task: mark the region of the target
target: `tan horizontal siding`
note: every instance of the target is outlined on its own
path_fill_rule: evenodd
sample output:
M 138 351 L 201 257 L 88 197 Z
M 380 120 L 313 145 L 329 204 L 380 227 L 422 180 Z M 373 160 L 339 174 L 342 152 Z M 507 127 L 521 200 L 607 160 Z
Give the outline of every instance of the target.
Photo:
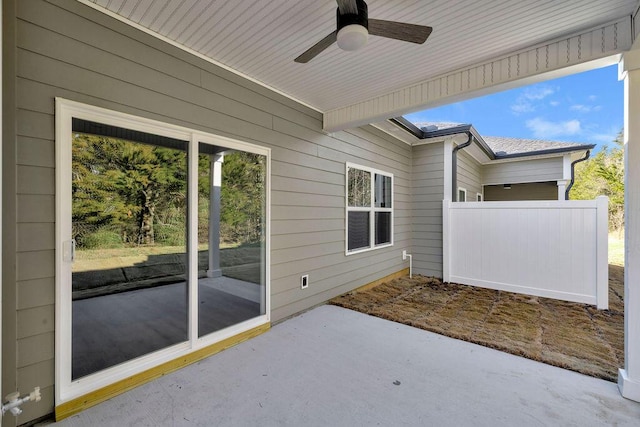
M 38 251 L 17 252 L 16 263 L 17 279 L 18 281 L 35 279 L 53 277 L 55 273 L 54 262 L 54 250 L 36 250 Z
M 272 205 L 271 211 L 272 215 L 272 218 L 279 220 L 314 219 L 339 219 L 344 221 L 345 215 L 345 210 L 344 206 L 334 207 L 295 206 L 280 206 Z
M 55 234 L 54 223 L 49 222 L 45 223 L 33 223 L 29 222 L 25 223 L 21 222 L 17 224 L 17 235 L 18 239 L 17 252 L 23 252 L 46 249 L 47 250 L 51 250 L 55 249 Z
M 51 305 L 45 305 L 45 306 L 23 309 L 18 312 L 18 323 L 17 333 L 18 339 L 39 335 L 40 334 L 54 331 L 54 307 Z
M 17 287 L 17 308 L 20 310 L 43 306 L 49 306 L 53 307 L 55 300 L 55 281 L 53 277 L 49 277 L 45 278 L 20 281 Z
M 563 161 L 562 157 L 555 157 L 553 158 L 526 160 L 488 165 L 485 165 L 483 169 L 483 184 L 486 185 L 513 183 L 523 183 L 549 181 L 563 179 Z
M 482 193 L 482 174 L 481 165 L 476 160 L 463 150 L 462 150 L 457 153 L 457 183 L 458 187 L 464 187 L 467 191 L 467 201 L 476 201 L 476 193 Z
M 310 167 L 306 167 L 298 164 L 276 160 L 272 160 L 272 177 L 278 177 L 300 179 L 312 181 L 322 180 L 326 183 L 344 186 L 344 166 L 339 172 L 331 173 L 324 169 L 319 169 Z
M 54 141 L 20 136 L 17 142 L 17 164 L 20 165 L 44 167 L 55 168 L 55 155 L 54 150 L 55 146 Z
M 17 216 L 20 223 L 37 222 L 49 222 L 53 223 L 55 220 L 55 199 L 53 195 L 45 195 L 17 194 Z
M 557 182 L 553 181 L 551 182 L 519 184 L 512 184 L 510 190 L 505 190 L 503 185 L 489 186 L 484 186 L 485 196 L 485 200 L 490 201 L 534 200 L 558 200 L 558 191 Z
M 413 157 L 412 162 L 413 166 L 412 181 L 413 192 L 412 215 L 412 230 L 413 234 L 412 245 L 413 264 L 415 273 L 424 275 L 442 277 L 442 256 L 430 254 L 422 248 L 426 247 L 442 247 L 442 202 L 444 195 L 444 147 L 442 143 L 415 146 L 413 150 Z
M 274 235 L 271 240 L 271 246 L 272 250 L 277 250 L 287 248 L 293 248 L 311 245 L 316 245 L 325 243 L 338 242 L 344 243 L 344 229 L 329 231 L 288 234 Z
M 413 153 L 411 147 L 370 126 L 328 135 L 322 131 L 322 114 L 188 54 L 72 0 L 17 1 L 15 68 L 16 111 L 4 112 L 15 118 L 15 185 L 16 239 L 15 252 L 4 254 L 15 259 L 15 282 L 4 286 L 15 286 L 15 311 L 7 313 L 16 325 L 16 340 L 4 348 L 8 366 L 16 366 L 11 375 L 16 385 L 28 390 L 36 381 L 43 389 L 43 402 L 26 408 L 19 421 L 23 424 L 53 410 L 53 388 L 55 269 L 55 119 L 55 96 L 220 135 L 267 147 L 272 149 L 272 317 L 275 321 L 406 267 L 400 251 L 411 247 L 412 190 L 416 182 L 411 173 Z M 350 256 L 345 256 L 345 161 L 365 165 L 394 174 L 395 246 Z M 310 274 L 310 288 L 299 290 L 300 274 Z M 421 194 L 429 194 L 430 186 L 425 185 Z

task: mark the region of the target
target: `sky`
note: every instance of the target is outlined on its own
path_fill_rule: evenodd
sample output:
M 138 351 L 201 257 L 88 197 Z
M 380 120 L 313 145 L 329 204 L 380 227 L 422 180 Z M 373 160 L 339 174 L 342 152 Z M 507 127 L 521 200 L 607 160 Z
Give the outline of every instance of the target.
M 470 123 L 483 136 L 495 136 L 597 144 L 596 151 L 606 144 L 613 145 L 613 141 L 623 127 L 623 82 L 618 80 L 618 72 L 617 65 L 607 67 L 506 91 L 407 115 L 404 117 L 413 122 L 439 122 Z

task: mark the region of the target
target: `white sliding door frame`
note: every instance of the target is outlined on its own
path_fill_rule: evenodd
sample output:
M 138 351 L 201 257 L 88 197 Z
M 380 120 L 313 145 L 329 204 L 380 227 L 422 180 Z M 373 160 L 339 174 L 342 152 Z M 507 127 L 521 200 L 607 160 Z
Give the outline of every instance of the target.
M 58 405 L 139 373 L 269 322 L 270 318 L 270 197 L 271 149 L 232 139 L 84 104 L 56 97 L 56 259 L 55 376 L 55 401 Z M 70 244 L 72 233 L 71 151 L 73 118 L 96 122 L 185 141 L 189 143 L 188 164 L 188 240 L 187 245 L 189 257 L 188 270 L 189 307 L 188 340 L 72 381 L 71 363 L 72 359 L 72 304 Z M 198 338 L 198 306 L 197 302 L 198 276 L 197 206 L 198 170 L 198 144 L 201 142 L 266 156 L 265 262 L 264 301 L 265 314 Z

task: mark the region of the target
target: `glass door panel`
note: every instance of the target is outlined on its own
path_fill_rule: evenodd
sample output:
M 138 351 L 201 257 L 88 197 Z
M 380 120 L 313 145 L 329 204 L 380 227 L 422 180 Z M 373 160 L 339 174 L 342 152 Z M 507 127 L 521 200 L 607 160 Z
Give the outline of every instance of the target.
M 265 248 L 266 240 L 266 156 L 242 151 L 236 151 L 200 142 L 199 149 L 198 209 L 199 278 L 198 283 L 198 335 L 203 336 L 227 327 L 265 314 L 266 276 Z
M 169 346 L 188 340 L 187 235 L 187 142 L 73 118 L 72 153 L 72 234 L 76 245 L 72 272 L 72 381 Z

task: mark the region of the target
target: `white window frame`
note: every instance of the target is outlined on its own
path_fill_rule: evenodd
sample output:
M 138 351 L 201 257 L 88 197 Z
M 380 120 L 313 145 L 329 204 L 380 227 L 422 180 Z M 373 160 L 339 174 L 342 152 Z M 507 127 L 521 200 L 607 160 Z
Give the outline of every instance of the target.
M 482 202 L 483 200 L 483 194 L 478 192 L 477 194 L 476 192 L 476 201 L 478 202 Z
M 270 321 L 270 262 L 271 149 L 220 136 L 193 130 L 179 126 L 105 109 L 56 97 L 56 196 L 56 250 L 55 361 L 55 400 L 56 406 L 165 363 L 179 358 L 241 333 L 266 324 Z M 198 321 L 197 280 L 188 280 L 189 305 L 188 340 L 72 381 L 71 363 L 72 353 L 72 325 L 71 262 L 65 261 L 64 251 L 71 236 L 71 218 L 72 212 L 71 177 L 72 157 L 71 153 L 72 117 L 111 125 L 133 130 L 189 141 L 188 188 L 188 206 L 197 205 L 198 171 L 198 144 L 202 142 L 266 156 L 265 281 L 265 314 L 198 338 Z M 187 223 L 189 232 L 188 249 L 188 278 L 198 277 L 197 207 L 189 211 Z
M 460 202 L 466 202 L 467 200 L 467 191 L 466 189 L 462 187 L 458 187 L 457 196 L 457 201 Z M 461 191 L 464 195 L 464 200 L 461 201 L 460 199 L 460 195 Z
M 388 172 L 354 163 L 346 162 L 345 169 L 345 253 L 347 256 L 393 246 L 394 242 L 394 212 L 395 208 L 394 189 L 394 175 Z M 371 194 L 370 205 L 367 207 L 349 207 L 349 189 L 348 172 L 350 168 L 357 169 L 370 173 L 371 181 Z M 349 212 L 369 212 L 369 237 L 370 245 L 367 247 L 349 250 Z M 377 174 L 391 178 L 391 208 L 381 208 L 375 207 L 375 175 Z M 390 242 L 378 245 L 375 244 L 375 212 L 390 212 L 391 216 L 390 225 Z

